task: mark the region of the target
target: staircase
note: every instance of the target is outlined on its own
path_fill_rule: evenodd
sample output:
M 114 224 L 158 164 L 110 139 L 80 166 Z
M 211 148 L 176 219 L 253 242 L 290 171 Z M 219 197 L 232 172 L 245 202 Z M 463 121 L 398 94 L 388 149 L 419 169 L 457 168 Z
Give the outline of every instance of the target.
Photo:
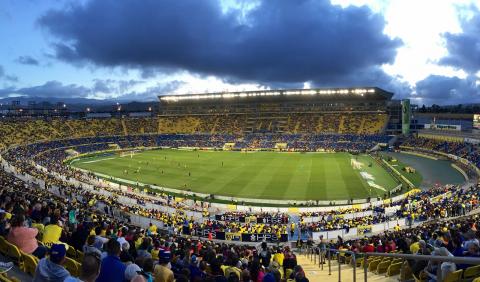
M 121 122 L 124 134 L 126 137 L 128 134 L 128 132 L 126 124 L 124 119 L 121 119 Z
M 364 128 L 365 126 L 366 121 L 365 117 L 362 117 L 361 122 L 359 128 L 356 133 L 359 134 L 365 133 L 368 131 Z
M 344 125 L 345 117 L 346 116 L 342 115 L 341 114 L 340 119 L 338 130 L 339 133 L 344 133 L 345 129 Z
M 215 117 L 215 120 L 213 126 L 211 128 L 210 134 L 214 134 L 216 131 L 216 129 L 218 125 L 219 121 L 219 117 Z
M 339 276 L 339 265 L 336 259 L 331 258 L 330 265 L 330 275 L 329 272 L 328 259 L 323 266 L 323 271 L 318 259 L 318 254 L 316 260 L 315 258 L 305 254 L 297 254 L 297 263 L 302 266 L 309 281 L 314 282 L 339 281 L 344 282 L 353 282 L 353 267 L 349 265 L 343 264 L 340 265 L 340 279 Z M 373 272 L 367 271 L 367 281 L 399 282 L 399 275 L 388 277 L 383 274 L 376 274 Z M 356 281 L 365 281 L 364 276 L 364 269 L 358 266 L 355 273 L 356 275 Z

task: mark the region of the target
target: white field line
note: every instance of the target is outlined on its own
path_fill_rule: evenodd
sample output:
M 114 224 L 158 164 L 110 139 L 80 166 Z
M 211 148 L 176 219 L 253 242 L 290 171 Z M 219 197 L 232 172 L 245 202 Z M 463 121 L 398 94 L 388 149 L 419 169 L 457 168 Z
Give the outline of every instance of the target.
M 110 157 L 112 158 L 107 158 L 95 160 L 83 162 L 84 163 L 93 163 L 107 160 L 116 159 L 115 157 Z

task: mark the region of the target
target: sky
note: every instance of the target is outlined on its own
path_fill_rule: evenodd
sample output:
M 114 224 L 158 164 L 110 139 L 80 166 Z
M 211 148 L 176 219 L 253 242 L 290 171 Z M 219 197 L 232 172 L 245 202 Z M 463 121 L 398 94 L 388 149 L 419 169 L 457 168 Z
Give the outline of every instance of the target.
M 0 98 L 22 96 L 48 100 L 52 98 L 82 98 L 147 101 L 156 100 L 158 95 L 289 88 L 376 86 L 395 93 L 394 99 L 410 98 L 415 105 L 480 103 L 480 1 L 464 0 L 259 0 L 252 1 L 240 0 L 100 0 L 1 0 L 0 8 Z

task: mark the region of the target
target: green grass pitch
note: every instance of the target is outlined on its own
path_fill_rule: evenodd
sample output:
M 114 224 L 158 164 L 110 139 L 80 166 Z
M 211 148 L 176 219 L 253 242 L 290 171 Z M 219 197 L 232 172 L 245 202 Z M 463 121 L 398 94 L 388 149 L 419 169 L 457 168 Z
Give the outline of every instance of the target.
M 342 200 L 381 196 L 387 191 L 398 185 L 395 179 L 390 175 L 368 155 L 361 155 L 355 156 L 348 153 L 317 153 L 261 152 L 195 151 L 165 149 L 144 151 L 129 156 L 96 156 L 76 160 L 72 162 L 72 166 L 111 176 L 136 182 L 183 190 L 188 189 L 195 192 L 226 196 L 259 199 L 294 200 Z M 352 165 L 352 158 L 360 163 L 360 169 L 354 169 Z M 370 180 L 362 177 L 361 173 L 371 178 Z M 375 185 L 368 185 L 368 180 Z

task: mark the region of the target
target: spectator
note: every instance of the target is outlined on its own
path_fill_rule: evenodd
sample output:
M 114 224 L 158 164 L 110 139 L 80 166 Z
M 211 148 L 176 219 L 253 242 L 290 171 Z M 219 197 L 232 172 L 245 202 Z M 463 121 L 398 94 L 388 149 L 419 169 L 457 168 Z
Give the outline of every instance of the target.
M 50 250 L 50 254 L 48 258 L 42 258 L 39 262 L 35 271 L 33 282 L 62 282 L 70 276 L 70 274 L 63 266 L 65 260 L 66 252 L 66 248 L 64 244 L 53 244 Z
M 81 277 L 77 278 L 70 276 L 64 281 L 67 282 L 95 282 L 100 272 L 100 255 L 97 253 L 86 253 L 82 261 L 81 266 L 81 271 L 80 276 Z
M 172 271 L 169 266 L 170 262 L 170 252 L 168 251 L 161 250 L 159 253 L 159 264 L 155 266 L 154 271 L 154 281 L 157 282 L 173 282 L 174 280 L 174 275 Z
M 120 249 L 120 245 L 117 240 L 111 238 L 107 243 L 107 256 L 102 260 L 101 265 L 101 270 L 99 276 L 96 281 L 99 282 L 121 282 L 125 279 L 124 275 L 126 267 L 119 259 Z
M 44 230 L 42 240 L 43 243 L 58 243 L 62 234 L 62 230 L 63 224 L 61 220 L 55 220 L 54 223 L 47 225 Z
M 11 227 L 10 231 L 6 239 L 11 243 L 15 245 L 22 251 L 28 254 L 31 254 L 35 256 L 40 259 L 44 257 L 47 251 L 46 247 L 38 246 L 36 237 L 38 233 L 38 229 L 25 227 L 25 217 L 22 215 L 17 215 L 12 218 Z
M 87 239 L 86 244 L 83 246 L 82 250 L 84 254 L 89 253 L 96 253 L 100 256 L 101 256 L 101 252 L 94 246 L 95 240 L 95 235 L 90 235 Z

